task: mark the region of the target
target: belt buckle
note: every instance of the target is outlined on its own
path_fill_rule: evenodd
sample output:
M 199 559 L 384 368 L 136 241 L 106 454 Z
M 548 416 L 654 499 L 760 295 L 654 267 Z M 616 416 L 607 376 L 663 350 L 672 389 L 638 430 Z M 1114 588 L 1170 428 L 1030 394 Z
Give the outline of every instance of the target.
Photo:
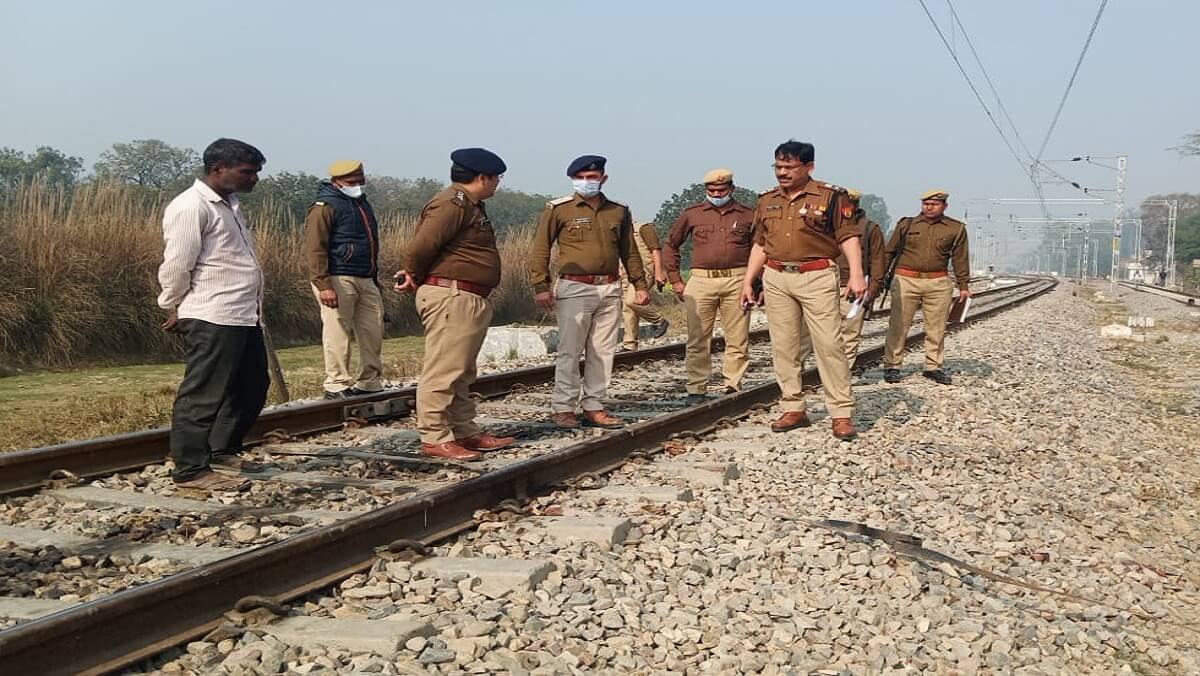
M 781 271 L 787 273 L 799 273 L 801 266 L 794 264 L 786 264 L 781 266 Z

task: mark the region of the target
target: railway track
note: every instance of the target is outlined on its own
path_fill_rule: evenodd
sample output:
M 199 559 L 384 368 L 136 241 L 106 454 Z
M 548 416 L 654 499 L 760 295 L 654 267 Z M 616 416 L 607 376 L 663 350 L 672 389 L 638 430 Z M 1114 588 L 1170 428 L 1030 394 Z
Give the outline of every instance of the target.
M 1200 304 L 1200 295 L 1190 294 L 1187 293 L 1144 284 L 1137 284 L 1126 282 L 1118 282 L 1119 286 L 1133 290 L 1163 297 L 1186 305 L 1193 306 Z
M 682 346 L 665 346 L 628 354 L 618 363 L 635 373 L 616 376 L 634 383 L 633 392 L 614 401 L 614 411 L 638 422 L 620 431 L 597 434 L 556 432 L 529 417 L 545 415 L 544 393 L 536 390 L 552 377 L 552 367 L 537 367 L 483 378 L 476 391 L 487 400 L 481 407 L 484 415 L 501 414 L 523 434 L 527 450 L 513 454 L 494 454 L 480 469 L 425 461 L 393 453 L 404 429 L 370 426 L 349 433 L 355 436 L 372 429 L 373 442 L 348 446 L 336 439 L 294 441 L 265 433 L 282 425 L 276 419 L 259 426 L 265 452 L 296 459 L 310 473 L 307 479 L 285 471 L 269 476 L 285 486 L 302 486 L 306 490 L 288 494 L 287 504 L 229 504 L 153 496 L 141 503 L 147 510 L 193 510 L 206 529 L 253 519 L 288 536 L 256 548 L 201 554 L 215 558 L 152 582 L 56 612 L 0 632 L 0 664 L 16 673 L 99 673 L 122 667 L 216 628 L 224 614 L 247 596 L 267 596 L 282 602 L 322 588 L 372 565 L 377 548 L 401 541 L 433 542 L 475 525 L 475 513 L 510 499 L 521 499 L 621 465 L 632 452 L 656 447 L 673 434 L 691 433 L 725 423 L 775 399 L 779 391 L 769 376 L 769 349 L 754 347 L 752 380 L 745 391 L 682 410 L 669 398 L 681 388 L 682 369 L 672 366 L 678 381 L 649 372 L 654 361 L 681 356 Z M 32 489 L 30 466 L 48 467 L 71 457 L 83 462 L 50 491 L 50 499 L 74 505 L 114 501 L 113 488 L 71 485 L 70 475 L 95 476 L 113 472 L 102 455 L 126 445 L 140 449 L 123 455 L 121 470 L 144 467 L 160 461 L 163 448 L 134 435 L 0 455 L 0 478 L 9 492 Z M 289 430 L 289 437 L 337 428 L 347 419 L 393 416 L 413 392 L 402 390 L 373 398 L 320 404 L 287 413 L 302 422 Z M 1053 288 L 1053 282 L 1033 280 L 983 293 L 973 320 L 984 317 Z M 322 502 L 314 486 L 336 492 L 370 495 L 353 505 L 368 509 L 311 509 Z M 404 483 L 364 475 L 392 473 L 396 464 L 420 476 L 420 481 Z M 99 543 L 80 543 L 78 549 L 99 562 L 114 555 Z M 185 548 L 204 553 L 204 548 L 163 541 L 158 549 L 165 561 Z M 861 356 L 864 362 L 878 361 L 883 347 L 878 342 Z M 394 493 L 409 489 L 410 498 L 395 503 Z M 8 460 L 21 453 L 27 465 Z M 816 384 L 816 372 L 807 372 L 806 379 Z M 646 398 L 662 396 L 647 408 Z M 346 468 L 348 457 L 358 464 Z M 37 477 L 39 487 L 48 474 Z

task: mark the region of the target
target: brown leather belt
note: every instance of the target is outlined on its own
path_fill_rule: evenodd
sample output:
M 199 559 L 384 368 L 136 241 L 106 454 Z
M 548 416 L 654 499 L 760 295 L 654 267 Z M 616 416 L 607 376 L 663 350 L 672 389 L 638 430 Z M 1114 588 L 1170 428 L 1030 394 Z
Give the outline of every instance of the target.
M 768 258 L 766 263 L 767 267 L 780 272 L 791 273 L 800 273 L 824 269 L 833 266 L 831 259 L 819 259 L 797 264 L 785 264 Z
M 456 288 L 482 297 L 487 298 L 492 290 L 492 288 L 466 281 L 434 276 L 428 276 L 423 283 L 424 284 L 448 288 Z
M 560 274 L 559 277 L 566 280 L 596 285 L 614 283 L 620 278 L 616 275 L 589 275 L 567 274 Z
M 948 276 L 948 271 L 944 270 L 929 272 L 924 272 L 901 267 L 896 267 L 896 274 L 907 277 L 926 279 L 940 278 Z
M 690 271 L 692 276 L 710 278 L 719 278 L 740 277 L 744 275 L 746 267 L 738 267 L 727 269 L 706 269 L 694 268 Z

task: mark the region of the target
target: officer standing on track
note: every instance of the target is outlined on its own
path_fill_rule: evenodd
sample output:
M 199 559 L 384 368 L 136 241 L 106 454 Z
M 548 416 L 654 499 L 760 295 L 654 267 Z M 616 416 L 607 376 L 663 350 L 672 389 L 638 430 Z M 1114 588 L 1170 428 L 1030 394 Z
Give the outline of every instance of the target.
M 884 357 L 885 380 L 890 383 L 901 382 L 899 367 L 903 361 L 907 335 L 917 308 L 923 308 L 925 337 L 925 362 L 922 376 L 948 386 L 953 380 L 942 369 L 945 331 L 955 282 L 959 290 L 959 299 L 971 297 L 967 228 L 964 223 L 945 216 L 949 193 L 942 190 L 931 190 L 922 195 L 921 215 L 900 220 L 887 245 L 887 256 L 899 256 L 891 291 L 892 303 Z M 954 282 L 949 277 L 946 264 L 953 260 Z
M 816 150 L 812 144 L 790 140 L 776 147 L 774 167 L 779 186 L 760 195 L 754 214 L 755 240 L 743 281 L 741 300 L 747 306 L 758 301 L 752 283 L 762 275 L 775 372 L 781 389 L 780 404 L 784 414 L 770 425 L 773 432 L 782 432 L 809 425 L 802 388 L 802 365 L 807 353 L 803 347 L 799 327 L 802 321 L 812 339 L 834 437 L 851 440 L 857 434 L 851 420 L 854 404 L 842 337 L 837 268 L 834 261 L 842 251 L 851 269 L 845 292 L 857 298 L 866 291 L 859 238 L 852 216 L 845 210 L 846 190 L 811 178 Z
M 630 351 L 638 349 L 639 341 L 639 320 L 646 321 L 653 326 L 650 338 L 659 338 L 666 334 L 670 324 L 652 304 L 642 305 L 637 304 L 636 288 L 628 282 L 628 271 L 622 278 L 622 310 L 624 334 L 621 351 Z M 644 267 L 644 272 L 648 274 L 653 273 L 656 284 L 666 284 L 666 275 L 662 257 L 662 249 L 658 234 L 653 223 L 641 223 L 634 226 L 634 240 Z
M 711 372 L 711 342 L 715 320 L 720 313 L 725 343 L 723 368 L 725 395 L 737 392 L 749 364 L 749 312 L 740 305 L 741 286 L 753 242 L 753 210 L 734 199 L 733 172 L 727 169 L 715 169 L 705 174 L 703 181 L 707 194 L 705 201 L 687 208 L 681 213 L 669 234 L 664 256 L 668 275 L 674 291 L 685 303 L 688 328 L 686 355 L 688 404 L 693 405 L 705 399 Z M 690 276 L 685 286 L 680 273 L 681 263 L 680 250 L 690 236 L 693 242 Z
M 323 327 L 322 340 L 326 377 L 323 387 L 327 400 L 376 392 L 383 388 L 381 354 L 384 329 L 384 306 L 378 281 L 379 229 L 373 210 L 364 193 L 365 177 L 363 166 L 360 161 L 344 160 L 333 163 L 329 169 L 331 180 L 322 181 L 315 201 L 308 211 L 305 222 L 305 249 L 311 284 L 319 305 Z M 351 343 L 357 343 L 359 350 L 359 371 L 356 377 L 350 374 Z
M 850 188 L 847 192 L 847 204 L 842 208 L 852 212 L 856 231 L 860 233 L 861 257 L 868 282 L 867 294 L 853 317 L 848 317 L 855 300 L 843 292 L 840 302 L 842 333 L 847 362 L 853 372 L 857 358 L 866 311 L 873 300 L 878 297 L 879 285 L 885 273 L 885 243 L 882 230 L 878 224 L 869 220 L 860 205 L 861 192 Z M 850 265 L 843 254 L 836 260 L 839 270 L 840 288 L 845 288 L 850 276 Z M 811 346 L 807 331 L 800 327 L 804 334 L 802 351 L 807 352 Z
M 408 251 L 407 268 L 396 273 L 395 291 L 402 292 L 417 288 L 416 307 L 425 329 L 424 363 L 417 389 L 417 415 L 423 455 L 468 461 L 480 459 L 480 451 L 498 450 L 516 441 L 510 437 L 497 438 L 483 433 L 475 422 L 476 406 L 468 392 L 477 375 L 476 361 L 494 311 L 487 297 L 501 281 L 501 263 L 494 230 L 482 201 L 494 195 L 507 166 L 499 156 L 483 148 L 465 148 L 452 152 L 451 185 L 433 197 L 423 209 Z
M 621 288 L 618 275 L 620 263 L 625 266 L 639 306 L 650 302 L 642 261 L 633 240 L 633 227 L 629 207 L 606 197 L 600 190 L 608 178 L 605 173 L 606 157 L 585 154 L 571 162 L 566 171 L 573 184 L 574 194 L 548 202 L 538 224 L 531 256 L 531 269 L 536 303 L 542 308 L 555 310 L 559 332 L 554 392 L 552 399 L 552 421 L 566 430 L 580 426 L 575 410 L 581 403 L 585 424 L 606 428 L 622 427 L 624 422 L 606 412 L 603 403 L 610 380 L 621 312 Z M 550 255 L 556 241 L 558 245 L 558 279 L 551 290 Z M 585 360 L 582 380 L 578 369 L 581 355 Z

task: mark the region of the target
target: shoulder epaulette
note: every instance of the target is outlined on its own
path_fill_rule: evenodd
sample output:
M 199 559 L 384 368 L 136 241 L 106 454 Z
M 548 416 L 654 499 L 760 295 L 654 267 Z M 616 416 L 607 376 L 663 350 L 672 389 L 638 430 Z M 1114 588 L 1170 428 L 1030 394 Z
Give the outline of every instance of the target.
M 551 200 L 546 203 L 547 207 L 553 207 L 570 202 L 574 199 L 573 195 L 569 195 L 552 200 Z
M 610 199 L 612 198 L 607 198 L 605 199 L 609 202 L 625 208 L 628 210 L 629 206 L 626 204 L 622 202 Z
M 314 202 L 314 206 L 326 206 L 326 203 L 318 200 Z
M 776 188 L 771 188 L 758 194 L 759 197 L 763 197 L 772 193 L 776 191 L 778 189 Z
M 454 204 L 463 208 L 466 204 L 467 200 L 466 194 L 461 190 L 456 190 L 454 195 L 452 196 L 451 201 Z
M 825 183 L 822 185 L 826 188 L 838 193 L 844 193 L 848 192 L 846 188 L 830 183 Z
M 966 224 L 963 222 L 956 219 L 945 216 L 941 217 L 950 223 L 955 224 L 961 226 L 965 228 Z

